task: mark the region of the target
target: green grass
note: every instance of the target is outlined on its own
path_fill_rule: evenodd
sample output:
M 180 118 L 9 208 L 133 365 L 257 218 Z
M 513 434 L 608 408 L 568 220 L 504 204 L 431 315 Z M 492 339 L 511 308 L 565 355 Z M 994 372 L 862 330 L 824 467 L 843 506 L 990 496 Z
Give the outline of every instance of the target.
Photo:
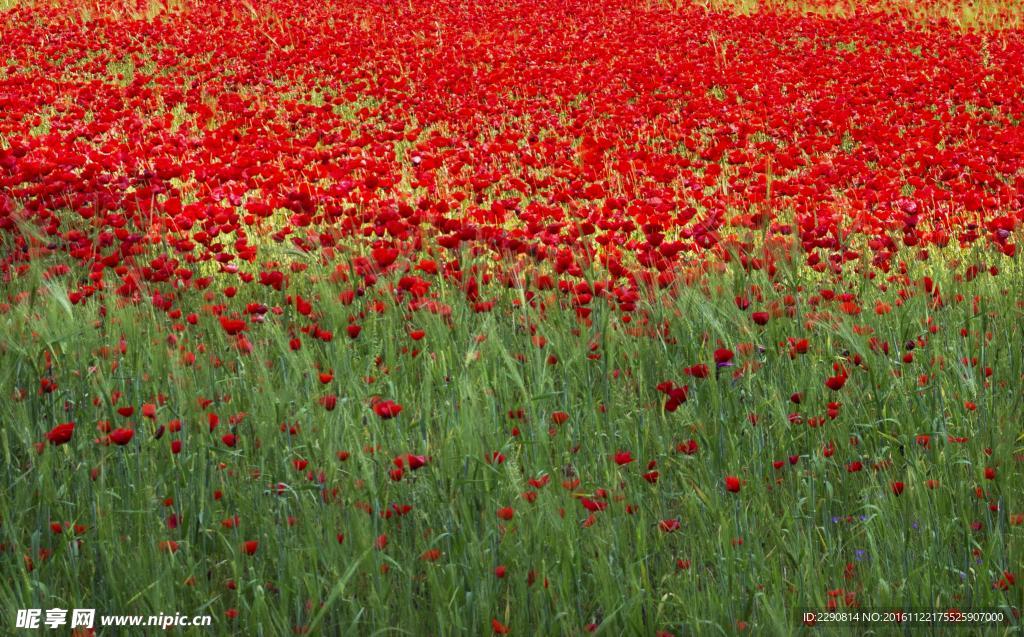
M 994 589 L 1004 569 L 1019 574 L 1024 526 L 1011 523 L 1021 511 L 1021 393 L 1020 260 L 964 253 L 961 262 L 999 263 L 1001 274 L 957 282 L 949 270 L 913 271 L 935 277 L 947 300 L 935 309 L 918 287 L 860 280 L 860 316 L 843 315 L 836 302 L 807 303 L 829 280 L 797 268 L 776 276 L 731 270 L 643 298 L 628 325 L 621 312 L 596 299 L 589 326 L 579 321 L 563 295 L 552 293 L 542 314 L 514 287 L 483 285 L 480 297 L 497 301 L 493 312 L 477 313 L 451 281 L 427 276 L 437 300 L 451 306 L 451 318 L 401 307 L 386 289 L 399 275 L 388 275 L 348 307 L 335 299 L 353 283 L 328 284 L 330 268 L 309 259 L 306 272 L 290 274 L 289 293 L 316 299 L 315 323 L 335 333 L 330 343 L 300 334 L 302 349 L 291 351 L 290 336 L 311 322 L 271 288 L 241 284 L 238 297 L 223 298 L 224 275 L 208 291 L 179 290 L 175 306 L 199 315 L 194 327 L 148 303 L 69 302 L 61 276 L 44 282 L 40 266 L 6 287 L 14 302 L 0 308 L 0 451 L 3 455 L 0 603 L 12 624 L 16 608 L 93 607 L 101 614 L 213 614 L 212 634 L 487 634 L 495 617 L 518 634 L 582 634 L 591 622 L 604 634 L 733 634 L 741 621 L 752 634 L 799 633 L 798 607 L 825 608 L 831 591 L 851 591 L 864 608 L 1020 608 L 1022 588 Z M 242 311 L 247 301 L 284 308 L 246 332 L 254 351 L 242 354 L 210 310 L 215 304 Z M 737 350 L 736 365 L 704 379 L 686 378 L 682 368 L 711 360 L 718 346 Z M 756 327 L 748 313 L 781 301 L 794 293 L 794 314 Z M 670 414 L 656 386 L 667 379 L 690 386 L 690 400 Z M 96 444 L 100 421 L 137 430 L 127 447 Z M 35 449 L 49 428 L 71 420 L 77 425 L 69 444 Z M 391 481 L 392 459 L 410 453 L 430 457 L 427 466 Z M 381 421 L 368 406 L 373 395 L 395 400 L 405 408 L 397 418 Z M 851 372 L 846 387 L 835 393 L 823 386 L 838 361 Z M 579 500 L 607 489 L 608 509 L 589 516 Z M 732 300 L 757 285 L 766 298 L 743 313 Z M 807 337 L 810 351 L 791 359 L 785 341 Z M 53 522 L 85 525 L 80 535 L 50 531 Z M 692 438 L 700 445 L 694 456 L 676 452 L 676 445 Z M 901 362 L 905 342 L 919 339 L 912 363 Z M 736 495 L 723 487 L 726 474 L 745 480 Z M 641 478 L 653 459 L 661 476 L 655 485 Z M 869 349 L 868 334 L 890 346 L 889 355 Z M 637 461 L 618 467 L 612 455 L 631 451 Z M 381 516 L 393 504 L 412 506 L 406 515 Z M 153 420 L 140 415 L 144 402 L 159 405 Z M 658 530 L 667 518 L 682 522 L 676 533 Z M 53 393 L 39 392 L 44 375 L 58 383 Z M 318 402 L 328 392 L 338 397 L 332 412 Z M 260 541 L 253 557 L 239 548 L 247 539 Z M 219 440 L 230 429 L 239 437 L 234 449 Z M 154 434 L 176 418 L 181 433 Z M 825 416 L 830 401 L 843 403 L 835 420 Z M 344 328 L 353 319 L 363 330 L 350 340 Z M 893 304 L 889 314 L 874 313 L 876 299 Z M 551 483 L 536 490 L 526 480 L 544 475 Z M 512 521 L 497 518 L 500 507 L 514 507 Z M 907 483 L 899 498 L 889 490 L 893 480 Z M 326 386 L 316 377 L 319 369 L 335 371 Z M 159 549 L 166 539 L 179 543 L 175 554 Z M 933 437 L 927 450 L 914 441 L 921 433 Z M 558 427 L 550 419 L 559 410 L 570 416 Z M 407 335 L 412 327 L 427 332 L 417 343 Z M 864 461 L 861 473 L 846 472 L 853 460 Z M 169 452 L 173 438 L 183 441 L 180 455 Z M 441 551 L 436 562 L 421 559 L 432 548 Z M 1010 623 L 985 634 L 1020 631 Z M 384 551 L 373 548 L 382 533 L 389 538 Z M 988 466 L 998 468 L 995 481 L 983 479 Z M 530 326 L 548 342 L 534 345 Z M 211 434 L 208 413 L 221 419 Z M 114 409 L 134 405 L 131 418 Z M 221 523 L 238 515 L 235 529 Z

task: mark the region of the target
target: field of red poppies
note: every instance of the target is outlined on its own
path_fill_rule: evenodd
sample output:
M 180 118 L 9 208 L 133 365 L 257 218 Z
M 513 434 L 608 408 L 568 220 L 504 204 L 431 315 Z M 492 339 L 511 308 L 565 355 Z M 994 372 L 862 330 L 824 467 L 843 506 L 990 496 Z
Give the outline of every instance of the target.
M 439 635 L 1020 634 L 1024 589 L 1024 262 L 1018 249 L 1024 216 L 1024 11 L 1014 1 L 578 0 L 241 0 L 0 0 L 0 603 L 4 633 L 139 634 L 100 626 L 16 628 L 19 609 L 94 608 L 99 613 L 212 615 L 212 627 L 169 629 L 182 635 Z

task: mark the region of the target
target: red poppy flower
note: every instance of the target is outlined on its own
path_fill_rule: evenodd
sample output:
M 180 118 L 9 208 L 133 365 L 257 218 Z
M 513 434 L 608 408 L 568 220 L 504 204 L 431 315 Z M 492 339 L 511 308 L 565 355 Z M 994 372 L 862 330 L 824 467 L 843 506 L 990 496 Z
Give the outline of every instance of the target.
M 441 556 L 441 551 L 436 548 L 425 550 L 421 555 L 421 559 L 424 561 L 433 562 L 438 560 Z
M 110 441 L 120 446 L 127 445 L 132 439 L 135 433 L 133 429 L 125 428 L 119 428 L 112 431 L 109 436 Z
M 832 376 L 826 379 L 825 384 L 830 390 L 839 391 L 845 384 L 848 378 L 845 373 L 841 373 L 834 376 Z
M 686 455 L 695 455 L 699 449 L 698 443 L 695 440 L 691 439 L 676 445 L 676 450 L 678 453 L 682 453 Z
M 391 400 L 382 400 L 373 404 L 373 410 L 380 418 L 385 420 L 393 418 L 399 415 L 403 408 L 402 406 Z
M 46 434 L 46 438 L 52 445 L 57 446 L 64 444 L 70 441 L 74 430 L 75 424 L 71 422 L 59 424 Z
M 170 540 L 163 540 L 158 543 L 158 550 L 169 553 L 175 553 L 179 549 L 179 545 L 176 541 Z
M 222 316 L 218 318 L 224 331 L 230 336 L 234 336 L 246 330 L 247 329 L 247 325 L 245 321 L 236 319 L 232 319 Z

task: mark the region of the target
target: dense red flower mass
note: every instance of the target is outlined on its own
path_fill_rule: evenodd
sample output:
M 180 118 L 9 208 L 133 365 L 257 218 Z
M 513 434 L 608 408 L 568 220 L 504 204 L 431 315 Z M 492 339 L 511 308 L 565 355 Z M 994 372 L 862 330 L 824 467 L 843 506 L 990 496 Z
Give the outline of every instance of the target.
M 208 261 L 228 273 L 257 258 L 263 239 L 329 254 L 346 235 L 373 238 L 371 260 L 361 266 L 366 277 L 392 266 L 404 247 L 430 237 L 446 255 L 465 245 L 542 260 L 571 275 L 595 261 L 606 267 L 613 282 L 601 292 L 626 303 L 638 269 L 664 273 L 692 259 L 740 259 L 747 268 L 772 268 L 775 257 L 756 252 L 747 231 L 755 230 L 822 271 L 865 257 L 887 269 L 897 248 L 984 244 L 1011 255 L 1024 201 L 1019 119 L 1024 91 L 1024 43 L 1014 35 L 969 33 L 865 15 L 830 21 L 779 13 L 746 17 L 636 2 L 534 2 L 505 5 L 415 1 L 381 11 L 374 2 L 314 3 L 257 1 L 254 15 L 240 15 L 234 3 L 207 1 L 193 11 L 162 13 L 125 31 L 114 21 L 80 22 L 74 5 L 59 2 L 39 9 L 17 8 L 8 13 L 0 52 L 8 67 L 0 100 L 0 228 L 11 234 L 25 218 L 45 229 L 48 250 L 63 250 L 90 268 L 91 276 L 71 292 L 74 301 L 107 289 L 132 298 L 146 281 L 204 286 L 184 265 Z M 282 288 L 283 272 L 268 270 L 251 284 Z M 266 13 L 277 18 L 281 31 L 267 34 L 253 16 Z M 3 268 L 21 268 L 30 252 L 4 254 Z M 246 329 L 245 320 L 220 317 L 229 336 Z M 159 245 L 166 251 L 156 259 L 136 262 L 145 247 Z M 407 292 L 414 303 L 427 288 L 410 280 Z M 751 318 L 763 325 L 771 313 L 758 309 Z M 477 19 L 502 27 L 481 31 Z

